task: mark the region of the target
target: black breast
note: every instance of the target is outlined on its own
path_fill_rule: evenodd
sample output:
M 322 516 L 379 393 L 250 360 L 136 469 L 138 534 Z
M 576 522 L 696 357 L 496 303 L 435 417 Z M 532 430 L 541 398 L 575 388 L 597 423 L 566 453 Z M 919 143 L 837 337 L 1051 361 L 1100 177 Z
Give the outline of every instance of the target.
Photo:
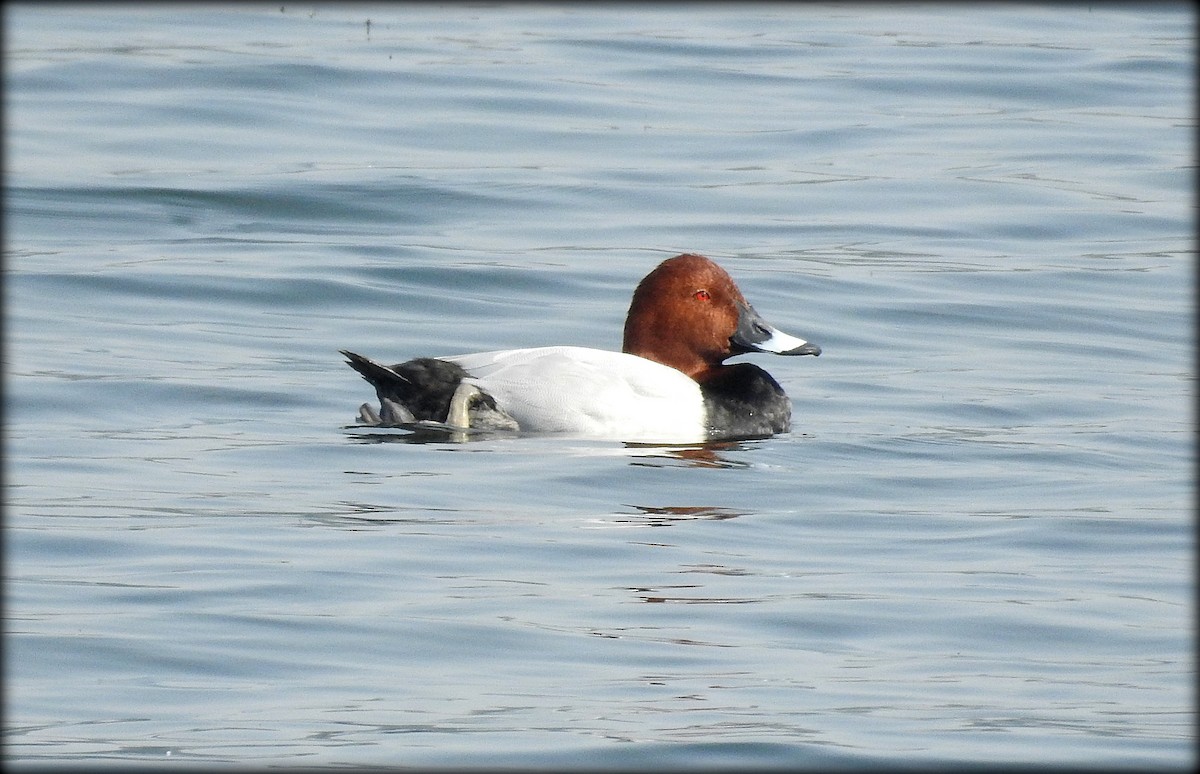
M 791 403 L 783 389 L 766 371 L 751 363 L 739 363 L 721 368 L 715 376 L 700 383 L 707 415 L 709 436 L 714 439 L 735 438 L 762 438 L 790 429 Z

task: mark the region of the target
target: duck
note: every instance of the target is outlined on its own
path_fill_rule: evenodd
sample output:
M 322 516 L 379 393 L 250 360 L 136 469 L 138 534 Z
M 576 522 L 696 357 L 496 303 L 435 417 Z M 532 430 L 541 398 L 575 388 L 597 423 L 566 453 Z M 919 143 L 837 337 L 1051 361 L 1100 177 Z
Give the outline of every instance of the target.
M 635 288 L 626 317 L 621 352 L 567 345 L 556 345 L 420 358 L 388 366 L 348 350 L 339 350 L 350 366 L 375 388 L 380 410 L 364 403 L 359 410 L 359 423 L 381 426 L 439 425 L 465 431 L 550 434 L 641 443 L 686 444 L 769 437 L 790 430 L 792 403 L 783 389 L 767 371 L 750 362 L 726 363 L 729 358 L 750 353 L 820 356 L 819 345 L 774 328 L 750 305 L 728 272 L 704 255 L 685 253 L 660 262 Z

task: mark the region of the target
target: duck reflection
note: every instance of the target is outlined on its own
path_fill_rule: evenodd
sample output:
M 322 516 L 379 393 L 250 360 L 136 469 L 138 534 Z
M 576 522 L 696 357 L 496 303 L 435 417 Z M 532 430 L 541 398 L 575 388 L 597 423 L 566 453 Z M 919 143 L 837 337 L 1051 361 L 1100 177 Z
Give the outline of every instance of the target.
M 722 452 L 741 451 L 748 449 L 747 443 L 736 441 L 721 441 L 689 446 L 653 446 L 638 444 L 627 444 L 626 448 L 639 454 L 630 464 L 635 466 L 650 467 L 668 467 L 682 462 L 689 467 L 712 468 L 747 468 L 751 466 L 746 460 L 735 460 L 722 455 Z
M 623 514 L 613 514 L 596 520 L 605 525 L 612 526 L 663 527 L 672 526 L 685 522 L 704 520 L 726 520 L 745 515 L 745 512 L 718 506 L 651 506 L 629 505 L 625 506 L 635 509 L 637 513 Z
M 747 451 L 763 440 L 753 439 L 744 441 L 726 440 L 684 445 L 664 445 L 627 442 L 617 447 L 608 442 L 584 441 L 571 447 L 570 454 L 578 456 L 626 456 L 630 458 L 630 465 L 644 467 L 672 467 L 682 464 L 689 467 L 712 468 L 749 468 L 750 462 L 724 456 L 729 452 Z M 415 444 L 463 444 L 514 437 L 512 433 L 454 427 L 432 422 L 420 422 L 389 426 L 347 425 L 343 427 L 352 442 L 364 444 L 392 443 Z M 557 443 L 562 439 L 541 436 L 555 443 L 554 452 L 564 451 Z

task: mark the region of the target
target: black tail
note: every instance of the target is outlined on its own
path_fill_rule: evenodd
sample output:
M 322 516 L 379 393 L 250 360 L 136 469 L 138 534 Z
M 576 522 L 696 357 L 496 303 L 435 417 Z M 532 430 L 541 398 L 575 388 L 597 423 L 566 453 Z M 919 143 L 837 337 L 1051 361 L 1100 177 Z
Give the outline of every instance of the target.
M 391 366 L 385 366 L 350 351 L 339 350 L 347 359 L 347 363 L 374 387 L 381 402 L 386 399 L 400 403 L 412 413 L 415 419 L 442 422 L 446 421 L 452 396 L 464 377 L 470 375 L 457 364 L 432 358 L 419 358 Z
M 346 363 L 355 370 L 367 381 L 377 388 L 387 388 L 389 392 L 398 388 L 404 391 L 407 379 L 389 367 L 384 366 L 356 353 L 345 350 L 339 350 L 347 359 Z

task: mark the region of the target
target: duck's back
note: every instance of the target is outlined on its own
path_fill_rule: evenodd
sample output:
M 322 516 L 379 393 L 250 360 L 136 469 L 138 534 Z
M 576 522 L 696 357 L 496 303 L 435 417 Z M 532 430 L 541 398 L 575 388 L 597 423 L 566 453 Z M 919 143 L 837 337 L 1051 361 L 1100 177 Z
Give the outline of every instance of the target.
M 676 369 L 634 355 L 580 347 L 556 346 L 477 353 L 443 358 L 464 368 L 471 376 L 468 380 L 490 394 L 518 423 L 524 432 L 561 433 L 635 441 L 670 443 L 694 443 L 707 438 L 704 403 L 698 383 Z

